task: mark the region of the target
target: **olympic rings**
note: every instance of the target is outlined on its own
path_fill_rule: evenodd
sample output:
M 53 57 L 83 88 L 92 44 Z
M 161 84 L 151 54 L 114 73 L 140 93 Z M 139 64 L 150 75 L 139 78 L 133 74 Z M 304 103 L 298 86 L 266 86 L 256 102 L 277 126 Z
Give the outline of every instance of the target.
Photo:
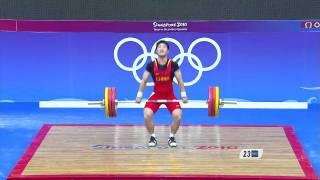
M 198 70 L 197 76 L 192 80 L 188 82 L 185 82 L 185 86 L 191 86 L 197 83 L 201 78 L 202 74 L 206 71 L 210 71 L 217 67 L 220 62 L 221 58 L 221 48 L 217 42 L 209 38 L 205 37 L 199 38 L 193 41 L 190 45 L 187 52 L 184 52 L 184 49 L 180 42 L 173 38 L 166 37 L 159 40 L 164 40 L 176 44 L 180 52 L 179 54 L 175 56 L 172 60 L 178 63 L 179 66 L 181 66 L 185 56 L 190 64 L 194 69 Z M 151 56 L 151 60 L 157 57 L 155 53 L 156 47 L 156 43 L 154 43 L 152 47 L 150 52 L 148 52 L 146 47 L 144 43 L 138 39 L 133 37 L 129 37 L 123 39 L 119 41 L 115 47 L 114 52 L 114 58 L 117 65 L 123 70 L 132 72 L 134 77 L 136 81 L 140 83 L 141 81 L 140 77 L 138 76 L 137 71 L 143 67 L 147 62 L 147 58 Z M 207 67 L 203 67 L 201 60 L 194 54 L 192 52 L 193 48 L 200 42 L 207 42 L 214 46 L 217 52 L 217 56 L 213 64 Z M 134 59 L 132 67 L 129 67 L 122 64 L 118 57 L 118 52 L 121 46 L 127 42 L 134 42 L 138 44 L 142 49 L 143 53 Z M 155 84 L 152 82 L 148 82 L 146 86 L 152 86 Z M 177 83 L 177 82 L 174 78 L 174 82 Z M 192 61 L 196 61 L 196 64 Z

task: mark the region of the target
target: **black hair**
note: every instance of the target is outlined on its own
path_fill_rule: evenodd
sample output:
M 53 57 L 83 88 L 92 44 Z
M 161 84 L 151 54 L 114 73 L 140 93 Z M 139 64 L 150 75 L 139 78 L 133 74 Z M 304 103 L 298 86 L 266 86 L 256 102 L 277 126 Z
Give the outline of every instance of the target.
M 156 45 L 156 50 L 161 43 L 166 45 L 168 50 L 169 50 L 169 46 L 168 42 L 164 40 L 161 40 L 157 42 Z

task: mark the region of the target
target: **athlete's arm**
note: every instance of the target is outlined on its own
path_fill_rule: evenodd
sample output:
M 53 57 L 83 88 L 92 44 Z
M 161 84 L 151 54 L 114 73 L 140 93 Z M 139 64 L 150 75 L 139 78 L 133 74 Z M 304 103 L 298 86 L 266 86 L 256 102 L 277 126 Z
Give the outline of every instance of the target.
M 181 96 L 184 103 L 187 103 L 188 101 L 185 88 L 184 83 L 182 79 L 182 75 L 180 70 L 179 69 L 174 72 L 175 77 L 178 82 L 179 87 L 181 92 Z
M 138 103 L 140 103 L 143 96 L 143 92 L 145 88 L 147 83 L 150 76 L 150 72 L 149 72 L 146 70 L 143 74 L 143 75 L 139 88 L 136 99 L 137 104 Z

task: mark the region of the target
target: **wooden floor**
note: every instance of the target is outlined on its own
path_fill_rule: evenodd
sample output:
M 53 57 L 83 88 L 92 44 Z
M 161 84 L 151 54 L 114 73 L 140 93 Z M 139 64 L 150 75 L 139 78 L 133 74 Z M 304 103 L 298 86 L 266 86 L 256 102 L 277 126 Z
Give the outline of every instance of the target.
M 94 177 L 135 176 L 146 175 L 152 177 L 170 176 L 177 177 L 247 177 L 263 177 L 302 178 L 309 177 L 303 165 L 309 163 L 307 159 L 297 160 L 297 153 L 304 155 L 300 146 L 292 145 L 294 139 L 290 141 L 287 136 L 291 135 L 295 136 L 290 127 L 228 126 L 182 126 L 176 136 L 178 147 L 169 149 L 167 142 L 169 131 L 169 126 L 156 126 L 156 133 L 158 141 L 158 146 L 154 148 L 148 148 L 146 144 L 149 136 L 143 126 L 75 125 L 46 125 L 39 134 L 36 141 L 29 148 L 23 158 L 24 166 L 18 164 L 9 178 L 20 177 L 47 177 L 51 176 L 59 178 L 83 176 Z M 263 155 L 261 159 L 255 160 L 239 159 L 241 149 L 263 149 Z

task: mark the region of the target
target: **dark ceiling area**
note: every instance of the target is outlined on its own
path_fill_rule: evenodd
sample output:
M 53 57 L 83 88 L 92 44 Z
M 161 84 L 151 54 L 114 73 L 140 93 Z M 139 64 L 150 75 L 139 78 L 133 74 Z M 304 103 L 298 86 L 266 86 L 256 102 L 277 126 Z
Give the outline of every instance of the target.
M 320 0 L 0 0 L 0 19 L 24 19 L 45 20 L 49 19 L 56 20 L 72 20 L 76 19 L 91 20 L 263 20 L 268 19 L 272 20 L 281 19 L 289 20 L 298 19 L 320 19 Z

